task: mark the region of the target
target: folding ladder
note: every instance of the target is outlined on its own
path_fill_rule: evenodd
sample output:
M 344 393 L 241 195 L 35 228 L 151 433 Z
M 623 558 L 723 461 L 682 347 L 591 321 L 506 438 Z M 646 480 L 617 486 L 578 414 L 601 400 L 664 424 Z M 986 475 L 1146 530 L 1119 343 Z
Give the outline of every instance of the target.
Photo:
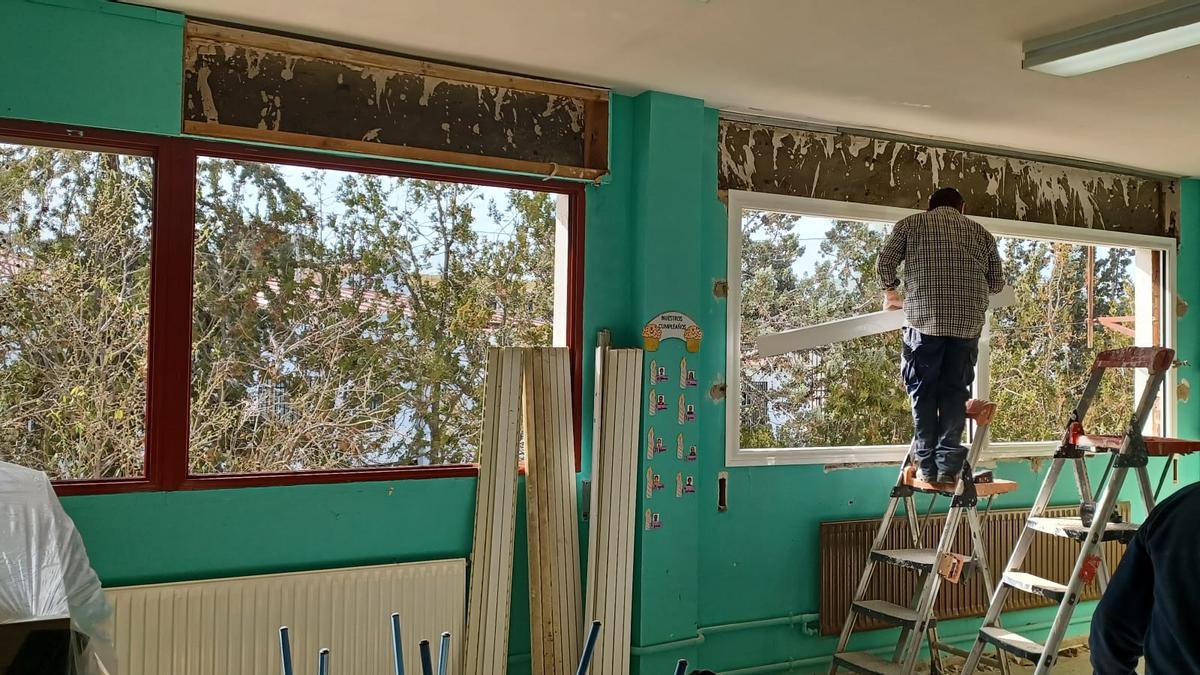
M 940 652 L 942 648 L 937 636 L 934 606 L 943 578 L 957 582 L 971 559 L 951 552 L 964 515 L 970 531 L 974 564 L 981 575 L 987 595 L 992 597 L 994 581 L 988 567 L 980 517 L 976 509 L 979 498 L 986 497 L 988 510 L 995 495 L 1015 491 L 1017 484 L 1011 481 L 991 480 L 990 473 L 977 476 L 972 471 L 988 442 L 990 423 L 996 411 L 995 403 L 973 400 L 967 403 L 967 417 L 975 422 L 977 429 L 958 483 L 934 484 L 916 480 L 910 452 L 903 462 L 850 608 L 829 671 L 832 675 L 840 669 L 867 674 L 905 675 L 912 672 L 925 638 L 930 645 L 931 672 L 941 672 Z M 873 573 L 879 563 L 901 567 L 919 575 L 916 591 L 909 608 L 881 600 L 866 599 Z M 890 661 L 869 652 L 845 652 L 857 619 L 861 614 L 901 628 L 900 636 Z M 923 542 L 934 503 L 939 496 L 949 497 L 951 501 L 942 532 L 935 548 L 926 548 Z M 913 549 L 883 549 L 898 507 L 903 503 Z M 928 512 L 923 519 L 918 515 L 914 493 L 932 494 Z M 1001 657 L 996 663 L 1007 673 L 1006 665 Z
M 1028 516 L 1027 523 L 1009 558 L 974 645 L 961 671 L 966 675 L 974 672 L 986 643 L 1035 663 L 1035 674 L 1046 674 L 1056 661 L 1058 650 L 1084 585 L 1096 578 L 1103 593 L 1109 580 L 1109 572 L 1102 556 L 1101 543 L 1109 541 L 1128 542 L 1136 532 L 1138 525 L 1120 522 L 1114 510 L 1128 469 L 1135 469 L 1140 489 L 1147 511 L 1153 508 L 1173 456 L 1200 450 L 1200 442 L 1142 436 L 1141 431 L 1152 410 L 1168 369 L 1173 365 L 1174 351 L 1166 348 L 1130 348 L 1103 351 L 1096 356 L 1088 383 L 1068 423 L 1063 438 Z M 1124 436 L 1086 436 L 1082 422 L 1097 393 L 1105 370 L 1110 369 L 1147 369 L 1150 373 Z M 1010 590 L 1034 594 L 1060 603 L 1044 645 L 1001 628 L 998 621 Z M 1068 582 L 1063 584 L 1020 571 L 1036 535 L 1049 534 L 1083 543 Z M 1048 518 L 1043 515 L 1063 468 L 1070 461 L 1081 501 L 1080 518 Z M 1097 488 L 1103 490 L 1096 500 L 1084 462 L 1087 455 L 1108 452 L 1109 465 Z M 1147 466 L 1149 456 L 1168 457 L 1157 490 L 1152 491 Z

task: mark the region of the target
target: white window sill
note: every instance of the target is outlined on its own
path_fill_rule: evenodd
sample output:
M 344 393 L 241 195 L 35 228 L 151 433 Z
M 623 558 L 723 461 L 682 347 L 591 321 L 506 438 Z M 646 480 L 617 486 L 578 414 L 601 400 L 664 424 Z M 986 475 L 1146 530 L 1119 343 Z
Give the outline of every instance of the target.
M 732 467 L 791 465 L 819 465 L 835 467 L 850 467 L 860 465 L 882 465 L 899 464 L 909 449 L 909 445 L 848 446 L 836 447 L 750 449 L 739 449 L 727 458 L 726 465 Z M 989 464 L 999 460 L 1018 460 L 1047 458 L 1053 455 L 1058 446 L 1058 441 L 1037 441 L 1033 442 L 993 442 L 984 450 L 980 464 Z

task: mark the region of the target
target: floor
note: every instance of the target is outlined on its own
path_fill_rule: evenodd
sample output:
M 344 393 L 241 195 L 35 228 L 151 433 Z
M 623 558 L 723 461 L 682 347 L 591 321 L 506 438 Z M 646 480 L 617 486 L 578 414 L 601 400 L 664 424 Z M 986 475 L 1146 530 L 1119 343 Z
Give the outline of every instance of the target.
M 1090 653 L 1085 643 L 1075 646 L 1065 648 L 1060 651 L 1059 661 L 1052 670 L 1053 675 L 1092 675 L 1093 671 L 1090 662 Z M 959 675 L 960 671 L 961 659 L 946 659 L 946 675 Z M 1032 675 L 1034 669 L 1032 665 L 1017 665 L 1010 668 L 1010 675 Z M 981 668 L 978 672 L 985 673 L 998 673 L 998 670 Z M 1143 668 L 1139 667 L 1138 672 L 1144 672 Z

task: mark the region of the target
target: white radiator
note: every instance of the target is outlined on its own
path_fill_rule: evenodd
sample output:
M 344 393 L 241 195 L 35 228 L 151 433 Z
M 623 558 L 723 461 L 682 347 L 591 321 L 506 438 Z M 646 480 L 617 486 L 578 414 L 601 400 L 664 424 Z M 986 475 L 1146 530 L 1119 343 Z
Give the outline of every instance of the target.
M 386 675 L 392 673 L 390 614 L 398 611 L 401 616 L 405 669 L 409 674 L 419 672 L 418 641 L 429 639 L 436 659 L 438 640 L 443 631 L 452 632 L 451 673 L 456 675 L 463 631 L 466 578 L 466 560 L 450 560 L 116 588 L 105 591 L 115 610 L 115 634 L 121 675 L 273 675 L 281 672 L 278 627 L 289 626 L 296 672 L 315 672 L 318 648 L 331 648 L 331 673 L 347 675 Z

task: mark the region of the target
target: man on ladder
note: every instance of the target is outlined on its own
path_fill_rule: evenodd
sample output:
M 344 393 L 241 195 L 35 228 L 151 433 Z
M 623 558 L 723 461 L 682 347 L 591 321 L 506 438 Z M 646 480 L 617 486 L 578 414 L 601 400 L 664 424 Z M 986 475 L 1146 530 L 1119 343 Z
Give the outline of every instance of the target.
M 950 649 L 938 639 L 933 607 L 943 579 L 957 584 L 967 566 L 978 569 L 989 597 L 994 589 L 984 547 L 983 522 L 975 510 L 979 498 L 985 497 L 989 508 L 993 497 L 1016 489 L 1016 483 L 981 476 L 977 480 L 967 467 L 975 464 L 988 444 L 989 426 L 997 406 L 985 401 L 968 401 L 989 296 L 1004 289 L 1003 271 L 993 236 L 962 214 L 963 198 L 954 188 L 943 188 L 930 197 L 930 211 L 900 220 L 883 246 L 876 269 L 885 292 L 884 309 L 905 309 L 907 316 L 902 354 L 902 373 L 911 398 L 915 431 L 911 453 L 903 463 L 850 606 L 830 668 L 830 675 L 845 670 L 872 675 L 906 675 L 913 672 L 924 639 L 928 641 L 931 672 L 941 673 L 940 651 Z M 902 628 L 890 661 L 867 652 L 847 650 L 859 616 Z M 917 574 L 914 595 L 908 607 L 868 597 L 872 579 L 879 565 L 899 567 Z M 937 497 L 951 498 L 941 533 L 932 549 L 926 535 Z M 969 530 L 972 556 L 953 553 L 958 526 L 965 520 Z M 902 506 L 906 523 L 896 530 L 905 533 L 905 549 L 885 545 L 891 538 L 892 522 Z M 970 451 L 960 443 L 968 416 L 978 425 Z M 916 492 L 932 495 L 924 520 L 917 514 Z M 901 261 L 907 298 L 902 301 L 896 289 Z M 1005 662 L 996 660 L 1002 672 L 1007 673 Z
M 1002 265 L 994 237 L 980 225 L 963 215 L 964 199 L 955 188 L 941 188 L 930 197 L 929 210 L 898 221 L 878 257 L 877 273 L 885 294 L 884 309 L 905 309 L 908 325 L 903 329 L 902 376 L 911 399 L 914 424 L 913 453 L 919 480 L 943 484 L 956 482 L 968 450 L 960 443 L 966 420 L 965 414 L 978 353 L 978 342 L 985 319 L 989 295 L 999 293 L 1005 286 Z M 897 269 L 903 261 L 905 297 L 900 299 Z

